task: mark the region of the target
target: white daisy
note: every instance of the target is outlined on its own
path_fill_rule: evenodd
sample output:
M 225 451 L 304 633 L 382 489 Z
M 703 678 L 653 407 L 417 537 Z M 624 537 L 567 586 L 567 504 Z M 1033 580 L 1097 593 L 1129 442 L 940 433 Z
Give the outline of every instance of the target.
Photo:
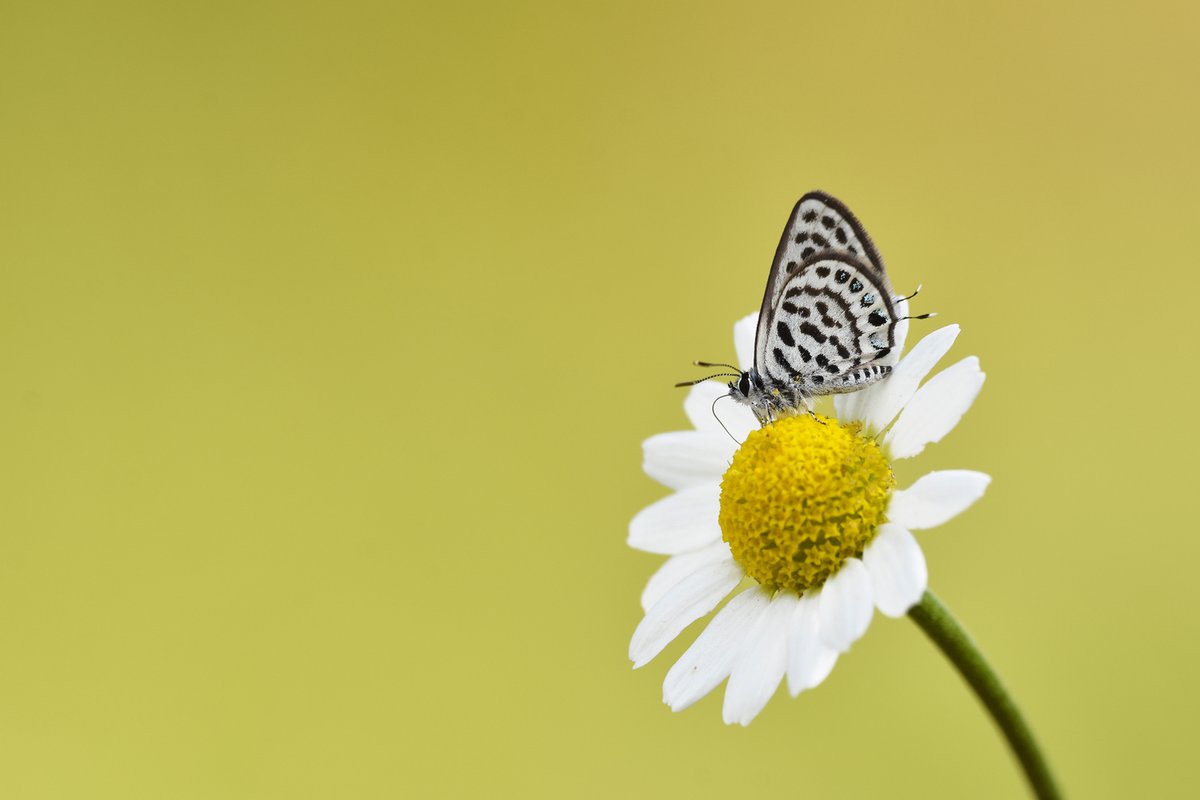
M 748 724 L 766 705 L 785 675 L 792 696 L 821 684 L 843 652 L 865 633 L 875 608 L 890 617 L 902 616 L 923 597 L 928 579 L 923 554 L 910 531 L 938 526 L 968 508 L 983 494 L 991 479 L 983 473 L 961 470 L 930 472 L 905 490 L 896 489 L 890 461 L 917 456 L 927 444 L 939 441 L 959 422 L 985 381 L 976 357 L 967 357 L 921 383 L 957 338 L 959 328 L 953 324 L 927 335 L 898 363 L 889 378 L 856 393 L 835 396 L 836 419 L 796 415 L 760 428 L 748 406 L 722 403 L 718 412 L 740 448 L 710 413 L 714 400 L 729 390 L 712 380 L 693 386 L 683 406 L 695 430 L 659 434 L 644 442 L 644 471 L 675 492 L 641 511 L 631 522 L 628 543 L 636 549 L 670 556 L 645 587 L 640 601 L 646 614 L 632 637 L 629 653 L 635 668 L 646 664 L 691 623 L 709 613 L 743 581 L 751 583 L 724 606 L 665 677 L 664 702 L 677 712 L 691 705 L 728 679 L 722 715 L 726 723 Z M 735 346 L 742 366 L 751 365 L 757 314 L 734 325 Z

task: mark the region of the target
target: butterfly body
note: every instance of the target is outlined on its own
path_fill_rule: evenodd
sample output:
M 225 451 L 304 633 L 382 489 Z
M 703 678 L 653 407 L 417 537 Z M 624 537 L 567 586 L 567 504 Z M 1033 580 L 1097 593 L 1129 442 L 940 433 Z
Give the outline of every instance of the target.
M 897 342 L 903 340 L 903 299 L 895 298 L 879 254 L 861 224 L 841 202 L 821 192 L 811 192 L 800 199 L 792 211 L 775 254 L 758 321 L 753 366 L 728 385 L 733 399 L 750 406 L 762 423 L 803 408 L 811 411 L 813 398 L 822 395 L 856 391 L 888 376 L 899 356 Z

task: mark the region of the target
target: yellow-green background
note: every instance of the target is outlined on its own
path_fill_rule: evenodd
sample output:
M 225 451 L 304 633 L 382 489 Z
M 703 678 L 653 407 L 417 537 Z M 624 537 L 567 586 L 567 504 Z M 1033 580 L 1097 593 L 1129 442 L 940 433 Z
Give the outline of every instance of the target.
M 794 701 L 781 693 L 747 731 L 720 724 L 720 692 L 678 716 L 660 704 L 660 679 L 698 625 L 643 671 L 631 672 L 625 654 L 642 584 L 661 560 L 625 548 L 627 519 L 666 492 L 640 473 L 640 440 L 685 425 L 674 381 L 693 376 L 690 359 L 731 357 L 730 323 L 756 306 L 780 229 L 795 198 L 816 186 L 843 197 L 870 226 L 899 289 L 925 284 L 920 306 L 964 327 L 952 356 L 979 354 L 989 380 L 963 425 L 910 469 L 966 466 L 995 476 L 986 500 L 954 523 L 922 535 L 934 587 L 982 641 L 1028 712 L 1074 797 L 1192 796 L 1197 713 L 1196 359 L 1200 12 L 1191 3 L 586 4 L 205 3 L 4 4 L 0 24 L 0 797 L 19 798 L 759 797 L 1015 797 L 1024 789 L 995 732 L 953 672 L 910 622 L 880 619 L 821 688 Z

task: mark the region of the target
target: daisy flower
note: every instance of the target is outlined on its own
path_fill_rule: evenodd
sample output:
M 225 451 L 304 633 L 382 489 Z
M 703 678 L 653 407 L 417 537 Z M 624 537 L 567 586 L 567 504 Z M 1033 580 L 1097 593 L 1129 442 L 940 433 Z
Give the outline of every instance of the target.
M 792 696 L 821 684 L 838 660 L 866 631 L 875 609 L 892 618 L 906 614 L 926 594 L 927 574 L 924 556 L 912 532 L 938 526 L 962 512 L 982 496 L 991 479 L 983 473 L 964 470 L 932 471 L 907 488 L 897 489 L 890 463 L 915 456 L 951 431 L 971 405 L 985 380 L 976 357 L 969 356 L 925 380 L 954 342 L 960 329 L 954 324 L 928 334 L 897 364 L 891 376 L 861 391 L 834 396 L 835 417 L 789 416 L 760 428 L 749 407 L 734 403 L 719 405 L 720 422 L 712 415 L 713 404 L 729 388 L 711 380 L 692 387 L 683 407 L 695 430 L 657 434 L 644 442 L 644 472 L 675 492 L 638 513 L 631 522 L 628 542 L 633 548 L 669 557 L 648 582 L 640 599 L 645 615 L 633 635 L 628 653 L 636 668 L 648 663 L 690 624 L 711 612 L 742 583 L 748 585 L 725 604 L 665 677 L 663 699 L 676 712 L 688 707 L 728 679 L 723 708 L 725 723 L 747 725 L 762 710 L 785 677 Z M 752 364 L 756 313 L 734 324 L 734 340 L 741 365 Z

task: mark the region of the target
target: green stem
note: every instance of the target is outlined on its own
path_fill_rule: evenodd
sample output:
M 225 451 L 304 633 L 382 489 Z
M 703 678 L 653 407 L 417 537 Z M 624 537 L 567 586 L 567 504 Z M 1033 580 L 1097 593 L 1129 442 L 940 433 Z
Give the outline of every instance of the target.
M 1031 730 L 1011 696 L 978 647 L 967 632 L 931 592 L 926 591 L 921 601 L 908 612 L 910 616 L 944 653 L 975 692 L 1002 732 L 1023 769 L 1035 796 L 1041 800 L 1060 800 L 1062 796 L 1056 785 L 1048 764 L 1037 744 Z

